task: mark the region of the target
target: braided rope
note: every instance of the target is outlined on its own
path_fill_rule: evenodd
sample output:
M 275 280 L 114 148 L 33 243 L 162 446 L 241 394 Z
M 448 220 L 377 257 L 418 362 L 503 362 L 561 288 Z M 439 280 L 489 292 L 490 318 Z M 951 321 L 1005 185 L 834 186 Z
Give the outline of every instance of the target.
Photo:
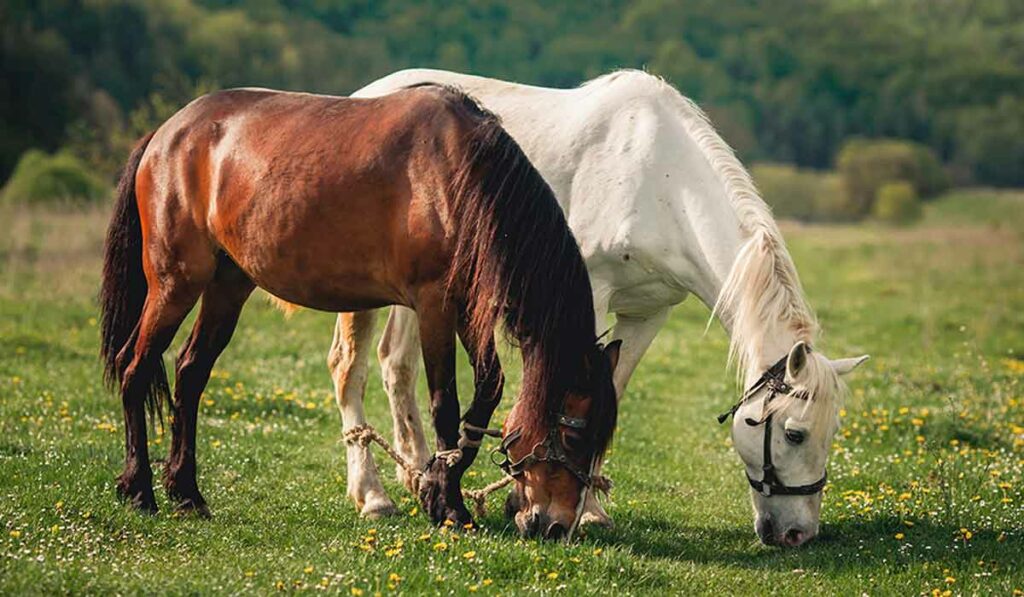
M 350 445 L 357 444 L 365 448 L 371 443 L 376 443 L 403 469 L 412 480 L 414 490 L 418 491 L 420 480 L 425 473 L 406 459 L 393 448 L 386 438 L 369 424 L 363 424 L 354 427 L 345 432 L 343 436 L 344 441 Z M 488 495 L 510 484 L 514 480 L 511 476 L 507 476 L 478 490 L 463 490 L 463 496 L 474 503 L 476 515 L 482 518 L 486 512 L 486 499 Z M 462 452 L 461 448 L 438 452 L 435 457 L 444 459 L 449 466 L 453 466 L 461 460 Z

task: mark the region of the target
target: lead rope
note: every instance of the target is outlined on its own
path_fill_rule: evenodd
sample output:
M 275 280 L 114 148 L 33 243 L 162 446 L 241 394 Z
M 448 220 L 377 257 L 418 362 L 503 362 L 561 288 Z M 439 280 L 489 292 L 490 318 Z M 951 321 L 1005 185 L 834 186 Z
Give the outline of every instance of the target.
M 418 492 L 420 480 L 424 472 L 408 461 L 391 446 L 387 439 L 369 424 L 363 424 L 353 427 L 344 433 L 343 440 L 350 445 L 357 444 L 365 448 L 371 443 L 377 443 L 392 460 L 402 468 L 412 481 L 414 491 Z M 463 490 L 463 496 L 473 502 L 476 515 L 482 518 L 486 513 L 486 497 L 510 484 L 515 479 L 506 474 L 503 478 L 489 484 L 478 490 Z M 443 451 L 434 454 L 438 458 L 444 459 L 450 467 L 462 460 L 462 447 Z M 470 425 L 467 430 L 494 436 L 495 432 L 500 438 L 500 431 L 485 429 Z M 478 442 L 472 447 L 480 446 Z M 465 429 L 462 436 L 465 437 Z

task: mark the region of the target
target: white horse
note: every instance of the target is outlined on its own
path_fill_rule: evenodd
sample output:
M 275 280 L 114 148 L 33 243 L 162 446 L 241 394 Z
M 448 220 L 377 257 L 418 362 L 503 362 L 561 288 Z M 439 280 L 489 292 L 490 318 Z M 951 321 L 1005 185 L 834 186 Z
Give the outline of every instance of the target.
M 535 87 L 442 71 L 418 69 L 394 73 L 354 93 L 356 97 L 377 97 L 416 83 L 434 82 L 458 86 L 495 112 L 553 189 L 585 256 L 593 287 L 596 325 L 602 328 L 609 312 L 616 316 L 612 337 L 624 341 L 614 381 L 620 398 L 634 370 L 673 307 L 692 293 L 716 313 L 731 337 L 733 357 L 748 387 L 773 365 L 787 384 L 760 384 L 793 391 L 776 400 L 774 390 L 755 389 L 740 406 L 733 423 L 733 440 L 753 487 L 760 482 L 765 461 L 773 463 L 775 476 L 752 491 L 756 530 L 764 543 L 799 545 L 818 533 L 821 492 L 767 496 L 768 491 L 811 485 L 823 477 L 844 386 L 838 378 L 866 358 L 832 361 L 810 349 L 818 328 L 778 228 L 747 173 L 700 109 L 663 80 L 640 71 L 619 71 L 567 90 Z M 414 396 L 420 352 L 415 312 L 393 306 L 378 351 L 394 421 L 397 450 L 417 465 L 430 457 Z M 363 400 L 376 312 L 340 314 L 329 359 L 345 430 L 365 423 Z M 347 446 L 348 493 L 366 517 L 393 513 L 396 507 L 384 491 L 368 448 L 355 444 Z M 583 522 L 611 523 L 598 502 L 590 497 Z M 766 426 L 777 432 L 764 443 Z M 398 469 L 399 476 L 408 487 L 412 482 Z

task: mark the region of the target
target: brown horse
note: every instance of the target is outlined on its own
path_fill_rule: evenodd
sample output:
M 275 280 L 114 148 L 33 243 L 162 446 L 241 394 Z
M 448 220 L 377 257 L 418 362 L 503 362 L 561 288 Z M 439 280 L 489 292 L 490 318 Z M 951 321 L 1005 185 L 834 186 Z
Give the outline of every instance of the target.
M 185 316 L 202 296 L 199 316 L 177 359 L 171 423 L 172 440 L 163 481 L 172 502 L 181 510 L 209 513 L 196 480 L 196 429 L 199 400 L 217 357 L 229 342 L 244 303 L 256 285 L 286 301 L 311 308 L 343 312 L 399 304 L 417 310 L 438 450 L 460 458 L 433 458 L 421 481 L 420 498 L 432 521 L 471 522 L 460 491 L 461 476 L 476 456 L 485 429 L 500 398 L 503 379 L 494 344 L 494 329 L 501 321 L 522 350 L 524 368 L 521 396 L 506 425 L 519 439 L 508 442 L 511 459 L 554 437 L 565 460 L 533 459 L 517 476 L 517 522 L 524 533 L 561 537 L 575 525 L 577 505 L 590 478 L 579 475 L 608 447 L 615 424 L 616 402 L 611 379 L 618 346 L 602 349 L 595 336 L 591 288 L 580 252 L 550 189 L 495 117 L 456 90 L 424 85 L 377 99 L 353 99 L 252 89 L 231 90 L 204 96 L 181 110 L 135 148 L 120 181 L 117 203 L 108 234 L 102 286 L 102 350 L 108 381 L 119 384 L 126 426 L 126 461 L 116 490 L 136 508 L 155 512 L 145 413 L 158 414 L 170 393 L 161 358 Z M 455 380 L 455 334 L 461 338 L 475 370 L 475 396 L 461 427 Z

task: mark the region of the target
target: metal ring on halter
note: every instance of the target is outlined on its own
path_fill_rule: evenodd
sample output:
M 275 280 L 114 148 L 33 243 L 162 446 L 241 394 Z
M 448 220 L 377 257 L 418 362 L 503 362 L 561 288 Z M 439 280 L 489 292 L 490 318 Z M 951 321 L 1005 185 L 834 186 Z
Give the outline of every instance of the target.
M 509 476 L 517 477 L 523 474 L 527 468 L 537 463 L 546 462 L 553 462 L 565 468 L 585 486 L 590 487 L 593 482 L 593 476 L 589 471 L 585 471 L 572 462 L 562 445 L 558 427 L 553 425 L 544 440 L 534 445 L 528 453 L 517 461 L 511 461 L 507 454 L 511 446 L 521 437 L 521 429 L 516 429 L 503 439 L 501 444 L 497 449 L 505 458 L 500 462 L 496 462 Z M 582 429 L 586 427 L 586 419 L 570 417 L 560 413 L 557 417 L 558 424 L 577 429 Z M 543 453 L 538 453 L 538 449 L 543 449 Z M 589 468 L 593 468 L 592 462 Z
M 781 482 L 777 475 L 772 459 L 771 446 L 773 414 L 769 414 L 760 421 L 746 420 L 747 424 L 753 426 L 765 424 L 763 447 L 763 474 L 761 480 L 752 479 L 747 473 L 747 480 L 751 487 L 766 498 L 778 495 L 813 495 L 821 491 L 827 483 L 827 468 L 823 473 L 822 477 L 813 483 L 799 486 L 788 486 Z M 784 380 L 788 355 L 779 360 L 761 375 L 730 409 L 718 417 L 719 424 L 723 423 L 736 413 L 742 405 L 762 389 L 766 389 L 767 393 L 764 402 L 764 411 L 778 395 L 792 395 L 806 400 L 807 396 L 801 396 L 793 393 L 794 388 Z

